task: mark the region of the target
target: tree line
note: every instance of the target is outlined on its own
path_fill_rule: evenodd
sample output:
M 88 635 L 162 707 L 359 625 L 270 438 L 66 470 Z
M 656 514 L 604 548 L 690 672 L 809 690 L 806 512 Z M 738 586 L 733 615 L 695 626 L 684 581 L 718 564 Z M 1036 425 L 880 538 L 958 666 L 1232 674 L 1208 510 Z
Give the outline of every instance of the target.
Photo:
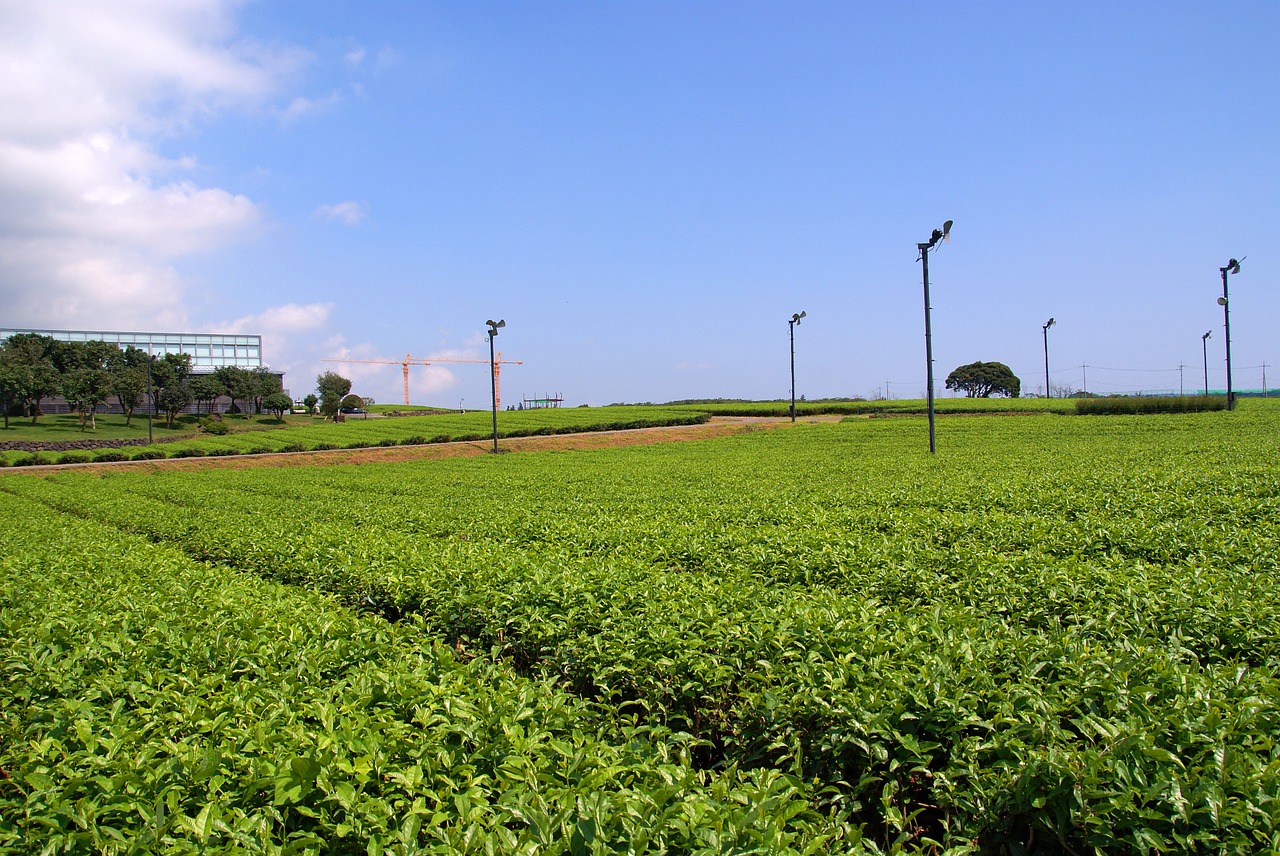
M 147 352 L 131 345 L 123 348 L 104 341 L 69 342 L 34 333 L 20 333 L 0 343 L 0 403 L 6 429 L 11 415 L 30 417 L 34 425 L 41 414 L 41 401 L 60 394 L 71 409 L 80 414 L 81 430 L 95 426 L 94 417 L 99 408 L 114 398 L 130 425 L 134 411 L 145 402 L 150 389 L 152 411 L 165 414 L 167 426 L 172 427 L 178 415 L 195 403 L 198 414 L 203 404 L 212 412 L 215 400 L 225 395 L 231 399 L 232 409 L 261 413 L 265 409 L 280 418 L 292 408 L 292 401 L 282 390 L 280 378 L 266 367 L 248 368 L 230 366 L 220 367 L 208 374 L 192 374 L 190 354 L 171 354 L 150 358 Z

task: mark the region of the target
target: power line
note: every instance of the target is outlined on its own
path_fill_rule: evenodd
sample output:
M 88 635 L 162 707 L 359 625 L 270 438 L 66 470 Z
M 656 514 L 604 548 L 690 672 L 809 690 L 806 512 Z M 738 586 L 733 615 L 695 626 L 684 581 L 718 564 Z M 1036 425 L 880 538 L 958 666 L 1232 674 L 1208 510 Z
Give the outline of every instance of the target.
M 1092 368 L 1105 371 L 1132 372 L 1172 372 L 1179 371 L 1178 367 L 1167 369 L 1135 369 L 1115 368 L 1092 365 L 1088 365 L 1087 368 Z

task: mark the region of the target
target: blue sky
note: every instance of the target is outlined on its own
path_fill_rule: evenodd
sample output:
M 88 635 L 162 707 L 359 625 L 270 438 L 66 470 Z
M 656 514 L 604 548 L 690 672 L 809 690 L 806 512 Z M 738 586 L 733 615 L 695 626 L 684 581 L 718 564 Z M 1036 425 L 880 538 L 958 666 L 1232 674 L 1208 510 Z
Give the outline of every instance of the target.
M 1095 392 L 1178 389 L 1203 386 L 1202 334 L 1209 330 L 1209 386 L 1225 384 L 1220 266 L 1247 255 L 1230 288 L 1235 387 L 1280 386 L 1276 236 L 1280 199 L 1276 97 L 1280 3 L 506 3 L 170 2 L 37 4 L 0 0 L 0 190 L 11 202 L 0 216 L 0 326 L 262 332 L 267 359 L 300 397 L 328 367 L 354 378 L 357 391 L 383 403 L 402 400 L 400 367 L 320 362 L 322 358 L 487 358 L 484 320 L 504 318 L 502 383 L 504 405 L 559 392 L 569 405 L 708 397 L 781 398 L 789 394 L 787 318 L 806 310 L 795 339 L 799 395 L 923 397 L 925 385 L 921 275 L 915 246 L 947 218 L 955 221 L 952 241 L 930 257 L 937 392 L 951 368 L 979 359 L 1006 362 L 1032 394 L 1044 389 L 1043 324 L 1048 317 L 1052 384 Z M 411 370 L 414 403 L 488 405 L 486 367 L 461 362 Z

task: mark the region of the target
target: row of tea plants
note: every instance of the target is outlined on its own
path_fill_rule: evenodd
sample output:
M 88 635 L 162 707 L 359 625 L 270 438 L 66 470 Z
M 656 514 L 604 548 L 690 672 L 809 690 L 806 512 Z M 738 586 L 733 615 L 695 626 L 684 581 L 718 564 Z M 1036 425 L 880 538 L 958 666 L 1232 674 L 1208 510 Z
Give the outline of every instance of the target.
M 920 420 L 853 420 L 704 442 L 646 448 L 272 473 L 217 472 L 3 479 L 0 491 L 182 551 L 187 559 L 330 595 L 348 608 L 408 625 L 469 663 L 502 664 L 582 701 L 607 721 L 690 736 L 688 761 L 700 771 L 768 773 L 798 783 L 829 826 L 867 836 L 821 845 L 954 852 L 1258 852 L 1280 844 L 1277 647 L 1280 642 L 1280 476 L 1273 411 L 1261 407 L 1234 413 L 1115 418 L 973 417 L 947 423 L 936 459 L 922 449 Z
M 520 677 L 501 661 L 460 656 L 412 622 L 395 624 L 340 608 L 332 599 L 194 561 L 176 551 L 89 521 L 51 513 L 17 497 L 0 494 L 6 526 L 0 579 L 0 853 L 590 853 L 594 852 L 811 853 L 861 849 L 856 836 L 813 811 L 801 782 L 766 769 L 701 771 L 691 763 L 692 739 L 669 729 L 609 718 L 550 681 Z
M 106 463 L 134 460 L 336 450 L 452 442 L 477 442 L 493 438 L 491 414 L 473 412 L 387 418 L 352 416 L 341 424 L 322 422 L 307 426 L 225 433 L 137 447 L 51 452 L 0 451 L 0 466 L 27 466 L 82 463 Z M 545 409 L 505 412 L 499 415 L 499 439 L 509 438 L 701 424 L 710 418 L 708 413 L 694 409 L 627 406 L 600 408 Z

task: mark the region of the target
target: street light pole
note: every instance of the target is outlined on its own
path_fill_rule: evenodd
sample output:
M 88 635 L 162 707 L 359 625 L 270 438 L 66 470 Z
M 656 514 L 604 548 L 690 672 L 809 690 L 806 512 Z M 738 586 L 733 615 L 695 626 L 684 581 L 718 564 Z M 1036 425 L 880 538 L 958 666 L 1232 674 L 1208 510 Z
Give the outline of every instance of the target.
M 153 356 L 148 352 L 147 375 L 148 420 L 148 444 L 153 446 L 153 420 L 154 402 L 152 390 L 152 368 Z
M 1046 381 L 1045 386 L 1046 398 L 1050 398 L 1051 394 L 1049 364 L 1047 342 L 1047 330 L 1055 324 L 1055 320 L 1052 316 L 1042 327 L 1042 331 L 1044 342 L 1045 375 Z
M 505 327 L 505 320 L 493 321 L 488 319 L 487 323 L 489 327 L 488 336 L 490 352 L 491 372 L 492 414 L 493 436 L 493 451 L 496 455 L 499 451 L 498 444 L 497 411 L 496 374 L 494 370 L 496 366 L 496 361 L 494 349 L 494 340 L 500 328 Z
M 953 220 L 946 220 L 941 229 L 933 230 L 929 241 L 917 244 L 922 264 L 927 374 L 927 404 L 930 454 L 936 454 L 934 388 L 932 351 L 928 262 L 929 251 L 935 248 L 940 241 L 948 241 Z
M 795 367 L 794 329 L 807 314 L 804 310 L 795 315 L 789 320 L 790 354 L 791 396 L 790 417 L 792 422 L 796 422 Z
M 1240 270 L 1240 262 L 1232 257 L 1227 266 L 1220 268 L 1223 286 L 1223 295 L 1217 302 L 1223 307 L 1224 315 L 1224 327 L 1226 360 L 1227 404 L 1228 410 L 1234 410 L 1235 400 L 1232 383 L 1231 349 L 1229 311 L 1228 278 L 1230 273 L 1238 274 Z
M 1207 363 L 1207 339 L 1211 337 L 1211 330 L 1202 335 L 1202 352 L 1204 363 L 1204 394 L 1207 398 L 1208 394 Z

